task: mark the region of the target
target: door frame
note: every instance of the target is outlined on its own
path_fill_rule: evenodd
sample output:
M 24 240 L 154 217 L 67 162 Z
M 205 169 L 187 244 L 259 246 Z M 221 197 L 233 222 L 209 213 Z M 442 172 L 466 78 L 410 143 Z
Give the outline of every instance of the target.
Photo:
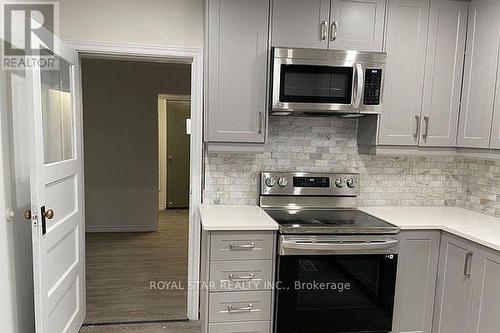
M 168 173 L 166 155 L 164 161 L 159 161 L 159 170 L 161 174 L 162 168 L 162 164 L 164 164 L 164 170 L 163 181 L 160 181 L 160 174 L 159 177 L 159 187 L 160 191 L 164 190 L 164 197 L 165 201 L 160 203 L 159 196 L 158 194 L 158 209 L 163 210 L 167 208 L 168 192 L 168 183 L 165 175 Z M 165 118 L 168 119 L 168 101 L 172 101 L 191 102 L 191 95 L 184 95 L 164 94 L 160 93 L 158 96 L 158 100 L 164 100 L 166 105 L 165 106 Z M 168 134 L 167 127 L 167 122 L 164 127 L 165 134 L 165 138 L 164 142 L 159 142 L 159 151 L 161 151 L 162 145 L 165 145 L 165 151 L 168 151 L 167 146 L 167 138 Z M 158 113 L 160 110 L 160 105 L 158 102 Z M 160 128 L 159 131 L 160 134 Z
M 199 207 L 202 201 L 203 157 L 203 135 L 202 131 L 203 117 L 203 61 L 201 48 L 193 48 L 173 47 L 153 45 L 92 42 L 65 40 L 66 43 L 77 51 L 80 57 L 93 57 L 123 60 L 134 60 L 171 63 L 173 62 L 191 64 L 191 123 L 190 162 L 190 194 L 189 217 L 188 264 L 188 286 L 185 286 L 188 295 L 187 304 L 187 317 L 191 320 L 199 320 L 199 290 L 200 262 L 201 222 L 200 220 Z

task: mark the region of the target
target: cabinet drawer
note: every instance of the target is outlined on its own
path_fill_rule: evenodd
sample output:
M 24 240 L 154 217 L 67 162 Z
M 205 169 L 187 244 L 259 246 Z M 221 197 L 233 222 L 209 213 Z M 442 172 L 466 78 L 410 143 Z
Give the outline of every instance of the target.
M 272 259 L 273 248 L 274 244 L 274 232 L 213 232 L 211 235 L 211 260 L 230 260 L 253 259 Z
M 272 260 L 254 260 L 250 261 L 213 261 L 210 265 L 210 291 L 225 291 L 258 290 L 263 290 L 270 289 L 270 284 L 272 277 Z
M 209 333 L 270 333 L 270 322 L 238 322 L 236 323 L 225 323 L 209 324 Z
M 253 321 L 264 321 L 270 319 L 271 305 L 271 291 L 257 291 L 255 292 L 229 292 L 211 293 L 209 296 L 209 302 L 210 306 L 209 313 L 209 323 L 224 322 Z

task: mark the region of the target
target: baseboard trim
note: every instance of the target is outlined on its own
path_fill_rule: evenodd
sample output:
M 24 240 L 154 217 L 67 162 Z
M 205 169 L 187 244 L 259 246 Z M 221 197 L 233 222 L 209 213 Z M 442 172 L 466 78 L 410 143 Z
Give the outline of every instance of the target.
M 119 225 L 115 226 L 86 226 L 86 233 L 92 233 L 115 232 L 152 232 L 156 231 L 156 227 L 155 225 L 145 226 L 136 226 L 122 225 Z

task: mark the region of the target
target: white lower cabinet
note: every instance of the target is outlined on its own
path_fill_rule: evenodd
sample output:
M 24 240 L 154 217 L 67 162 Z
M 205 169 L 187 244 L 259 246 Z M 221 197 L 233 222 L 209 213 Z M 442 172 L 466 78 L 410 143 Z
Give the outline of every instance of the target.
M 472 268 L 474 257 L 474 245 L 471 243 L 456 237 L 444 233 L 442 238 L 440 254 L 440 264 L 438 276 L 438 285 L 435 308 L 434 328 L 433 333 L 467 333 L 467 326 L 469 319 L 472 291 Z
M 269 321 L 264 321 L 262 322 L 250 322 L 222 323 L 210 324 L 208 333 L 270 333 L 270 325 Z
M 441 235 L 440 231 L 403 231 L 400 235 L 400 245 L 395 300 L 393 333 L 431 333 L 437 269 L 438 265 L 440 234 Z
M 275 236 L 275 231 L 203 231 L 202 236 L 201 285 L 200 310 L 202 333 L 271 333 L 273 293 L 270 287 L 274 278 Z
M 500 331 L 500 253 L 483 247 L 479 245 L 445 233 L 442 238 L 440 254 L 440 262 L 433 329 L 433 333 L 491 333 Z
M 475 251 L 476 257 L 474 272 L 474 285 L 473 290 L 469 329 L 468 333 L 487 333 L 500 331 L 500 253 L 483 248 Z

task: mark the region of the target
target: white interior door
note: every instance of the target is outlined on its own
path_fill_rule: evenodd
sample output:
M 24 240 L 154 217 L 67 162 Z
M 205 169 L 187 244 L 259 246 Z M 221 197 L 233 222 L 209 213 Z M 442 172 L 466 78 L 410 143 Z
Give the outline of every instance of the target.
M 31 198 L 35 312 L 37 333 L 74 333 L 79 331 L 85 315 L 84 218 L 82 175 L 83 168 L 81 131 L 82 123 L 80 108 L 80 80 L 78 54 L 54 37 L 54 47 L 46 52 L 41 50 L 41 57 L 52 53 L 56 69 L 47 69 L 36 67 L 28 71 L 29 96 L 32 101 L 33 118 L 30 127 L 32 144 L 30 172 L 31 182 Z

